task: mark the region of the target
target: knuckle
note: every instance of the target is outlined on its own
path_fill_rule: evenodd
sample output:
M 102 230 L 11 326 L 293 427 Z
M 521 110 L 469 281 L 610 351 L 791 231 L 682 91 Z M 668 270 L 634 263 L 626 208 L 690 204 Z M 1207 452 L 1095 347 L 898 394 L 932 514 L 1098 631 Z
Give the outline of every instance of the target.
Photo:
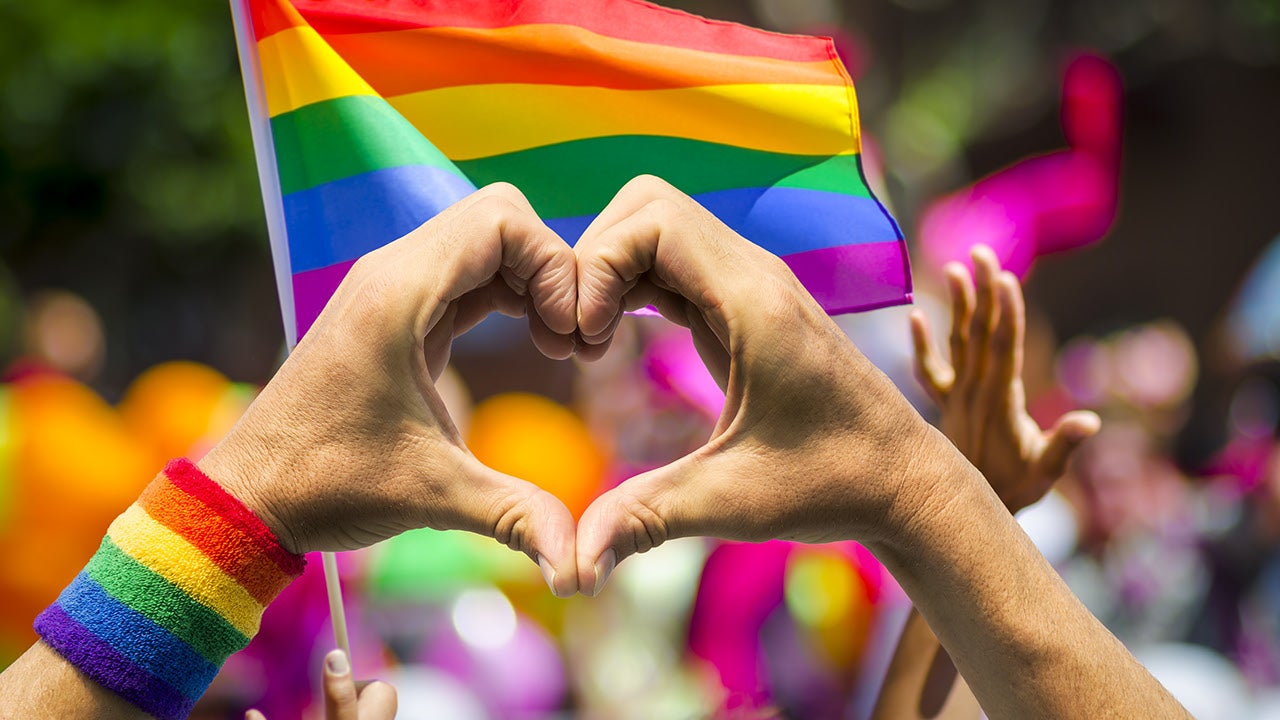
M 528 505 L 530 498 L 512 494 L 504 497 L 494 505 L 488 527 L 493 538 L 510 549 L 521 552 L 530 552 L 528 527 L 530 513 Z
M 680 216 L 684 208 L 672 198 L 668 197 L 657 197 L 646 203 L 641 211 L 660 221 L 670 219 Z
M 518 211 L 518 205 L 509 197 L 497 194 L 486 194 L 470 206 L 468 214 L 480 217 L 485 220 L 502 219 L 510 216 Z
M 675 188 L 668 182 L 652 174 L 642 174 L 636 176 L 625 184 L 623 190 L 629 192 L 639 192 L 649 194 L 667 194 L 675 191 Z
M 668 525 L 655 503 L 637 496 L 628 494 L 619 499 L 620 509 L 625 519 L 622 529 L 625 535 L 629 537 L 637 552 L 643 553 L 664 543 L 669 537 Z
M 376 273 L 377 269 L 381 267 L 380 256 L 374 253 L 367 253 L 356 260 L 356 262 L 349 269 L 342 283 L 344 285 L 351 283 L 359 284 L 358 283 Z
M 350 269 L 331 299 L 329 305 L 333 306 L 343 314 L 353 313 L 355 323 L 377 322 L 392 297 L 395 284 L 388 276 L 385 264 L 367 255 L 358 260 Z
M 523 520 L 523 514 L 519 512 L 515 505 L 503 509 L 492 523 L 492 534 L 495 540 L 515 550 L 519 542 L 521 525 Z
M 763 252 L 759 254 L 771 277 L 792 280 L 786 284 L 793 289 L 799 282 L 795 277 L 794 272 L 788 264 L 780 257 L 768 252 Z
M 525 197 L 521 190 L 512 183 L 504 181 L 499 181 L 487 185 L 480 189 L 479 193 L 489 196 L 505 199 L 511 202 L 517 202 L 525 200 Z

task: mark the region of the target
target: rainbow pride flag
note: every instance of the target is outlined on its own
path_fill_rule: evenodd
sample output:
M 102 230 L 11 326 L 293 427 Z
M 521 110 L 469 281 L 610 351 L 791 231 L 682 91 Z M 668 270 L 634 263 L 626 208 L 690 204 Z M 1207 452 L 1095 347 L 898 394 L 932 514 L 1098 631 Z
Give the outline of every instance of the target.
M 231 0 L 284 312 L 291 342 L 305 333 L 353 262 L 363 254 L 404 235 L 480 185 L 507 180 L 521 189 L 549 226 L 572 244 L 623 183 L 641 173 L 658 175 L 689 194 L 743 236 L 783 258 L 828 312 L 835 314 L 909 302 L 911 285 L 906 248 L 898 227 L 864 181 L 855 91 L 829 40 L 770 33 L 630 0 Z

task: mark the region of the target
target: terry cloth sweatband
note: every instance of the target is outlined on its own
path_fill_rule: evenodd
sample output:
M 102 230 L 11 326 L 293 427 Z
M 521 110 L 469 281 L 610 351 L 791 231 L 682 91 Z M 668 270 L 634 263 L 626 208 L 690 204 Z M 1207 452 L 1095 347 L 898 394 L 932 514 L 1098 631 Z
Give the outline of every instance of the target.
M 57 600 L 36 618 L 35 629 L 45 642 L 92 680 L 160 720 L 185 718 L 227 658 L 247 645 L 256 632 L 265 606 L 303 571 L 306 560 L 283 549 L 270 529 L 254 514 L 188 460 L 172 460 L 134 504 L 112 522 L 97 552 Z

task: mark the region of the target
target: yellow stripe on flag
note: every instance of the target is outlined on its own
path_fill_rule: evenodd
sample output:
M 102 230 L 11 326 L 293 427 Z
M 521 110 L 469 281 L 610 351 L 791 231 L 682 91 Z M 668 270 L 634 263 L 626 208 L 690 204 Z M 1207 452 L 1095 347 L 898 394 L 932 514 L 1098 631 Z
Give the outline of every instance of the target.
M 824 85 L 742 84 L 656 90 L 622 90 L 594 87 L 519 84 L 505 85 L 490 84 L 445 88 L 388 98 L 389 102 L 444 154 L 454 161 L 486 157 L 575 140 L 622 135 L 671 136 L 771 152 L 808 155 L 840 155 L 857 153 L 861 147 L 850 107 L 851 95 L 845 87 Z
M 310 27 L 295 27 L 274 34 L 260 41 L 258 47 L 269 116 L 273 117 L 317 102 L 342 97 L 377 94 L 328 44 L 323 38 Z

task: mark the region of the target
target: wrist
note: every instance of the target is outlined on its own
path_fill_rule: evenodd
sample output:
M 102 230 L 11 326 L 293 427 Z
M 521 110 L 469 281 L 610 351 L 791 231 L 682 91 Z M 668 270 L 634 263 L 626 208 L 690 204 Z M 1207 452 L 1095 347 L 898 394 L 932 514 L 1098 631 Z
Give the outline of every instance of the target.
M 888 512 L 884 513 L 880 527 L 867 544 L 875 553 L 907 558 L 920 557 L 920 553 L 935 552 L 938 541 L 951 536 L 973 506 L 998 508 L 1004 513 L 1003 506 L 982 475 L 942 433 L 922 420 L 918 429 L 902 436 L 898 451 L 904 459 Z
M 234 431 L 196 463 L 198 469 L 242 504 L 270 530 L 279 544 L 291 554 L 303 554 L 306 550 L 300 547 L 296 535 L 283 518 L 277 502 L 264 490 L 275 485 L 271 480 L 274 464 L 260 453 L 258 460 L 252 460 L 252 455 L 242 444 Z

